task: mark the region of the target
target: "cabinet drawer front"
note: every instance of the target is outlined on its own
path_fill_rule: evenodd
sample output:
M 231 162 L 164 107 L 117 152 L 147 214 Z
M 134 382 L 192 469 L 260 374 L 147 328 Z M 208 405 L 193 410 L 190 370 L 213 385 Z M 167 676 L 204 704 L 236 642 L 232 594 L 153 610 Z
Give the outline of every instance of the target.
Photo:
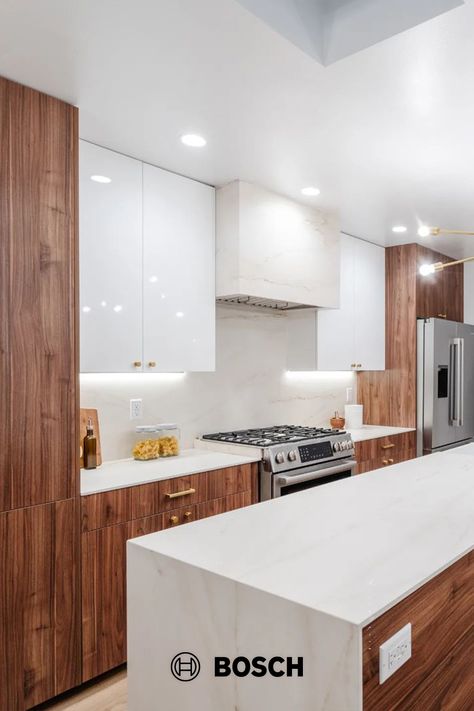
M 158 491 L 159 496 L 158 505 L 158 511 L 168 511 L 185 505 L 189 506 L 207 500 L 207 473 L 203 473 L 185 477 L 181 477 L 160 481 Z
M 197 517 L 200 519 L 216 515 L 244 507 L 252 504 L 252 494 L 250 490 L 230 495 L 224 497 L 201 503 L 197 505 Z
M 226 496 L 246 491 L 251 489 L 252 483 L 251 479 L 252 475 L 252 465 L 248 464 L 208 472 L 208 500 L 219 499 Z
M 131 518 L 130 513 L 130 488 L 124 488 L 82 497 L 81 503 L 82 507 L 82 531 L 84 532 L 93 530 L 128 521 Z
M 404 450 L 416 449 L 416 432 L 408 432 L 392 436 L 363 441 L 356 443 L 356 457 L 360 462 L 364 461 L 375 460 L 379 458 L 391 458 L 398 452 Z
M 163 528 L 165 529 L 170 528 L 196 520 L 197 517 L 196 506 L 192 505 L 168 511 L 163 514 Z
M 384 455 L 372 460 L 358 462 L 357 469 L 357 473 L 360 474 L 382 468 L 389 467 L 389 466 L 416 458 L 416 450 L 402 450 L 395 453 L 391 452 L 388 456 Z
M 159 482 L 153 482 L 153 483 L 136 486 L 131 489 L 131 517 L 134 519 L 153 515 L 160 513 L 159 500 Z

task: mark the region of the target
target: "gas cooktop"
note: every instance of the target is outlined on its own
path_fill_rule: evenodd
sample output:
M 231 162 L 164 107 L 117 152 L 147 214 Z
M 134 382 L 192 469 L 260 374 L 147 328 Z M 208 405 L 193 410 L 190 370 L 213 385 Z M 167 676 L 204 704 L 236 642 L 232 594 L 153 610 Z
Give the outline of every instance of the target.
M 287 426 L 275 426 L 263 428 L 250 429 L 202 435 L 202 439 L 241 445 L 248 445 L 260 447 L 268 447 L 273 445 L 289 443 L 307 440 L 311 440 L 338 434 L 344 434 L 345 430 L 337 430 L 325 428 L 318 428 L 291 425 Z

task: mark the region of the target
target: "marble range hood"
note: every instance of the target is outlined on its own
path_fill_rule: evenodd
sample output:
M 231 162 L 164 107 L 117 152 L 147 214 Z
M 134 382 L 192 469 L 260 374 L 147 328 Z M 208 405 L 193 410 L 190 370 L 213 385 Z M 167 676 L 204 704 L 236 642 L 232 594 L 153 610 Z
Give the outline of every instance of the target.
M 218 303 L 229 303 L 283 310 L 307 308 L 337 308 L 339 304 L 340 240 L 338 216 L 293 201 L 253 184 L 235 181 L 216 191 L 216 294 Z

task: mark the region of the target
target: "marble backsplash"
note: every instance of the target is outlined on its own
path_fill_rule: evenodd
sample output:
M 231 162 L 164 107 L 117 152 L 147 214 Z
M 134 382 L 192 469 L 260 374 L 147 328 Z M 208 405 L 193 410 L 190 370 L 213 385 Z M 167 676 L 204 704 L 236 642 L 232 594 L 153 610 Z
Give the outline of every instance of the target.
M 99 412 L 103 460 L 110 460 L 130 457 L 135 425 L 162 422 L 177 422 L 181 429 L 183 447 L 191 447 L 195 437 L 202 433 L 276 424 L 326 425 L 335 410 L 343 411 L 347 387 L 356 387 L 354 373 L 290 373 L 286 372 L 287 323 L 291 315 L 227 306 L 217 307 L 217 360 L 216 371 L 211 373 L 161 374 L 81 374 L 81 406 L 97 408 Z M 133 398 L 143 398 L 143 419 L 131 421 L 129 417 L 129 401 Z

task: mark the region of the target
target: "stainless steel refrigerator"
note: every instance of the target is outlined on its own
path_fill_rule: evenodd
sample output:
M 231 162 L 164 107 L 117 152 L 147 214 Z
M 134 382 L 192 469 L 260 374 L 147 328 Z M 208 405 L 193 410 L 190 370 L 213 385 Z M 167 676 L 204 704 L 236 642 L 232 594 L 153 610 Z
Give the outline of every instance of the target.
M 417 355 L 417 451 L 418 455 L 450 448 L 467 442 L 474 438 L 474 326 L 436 318 L 418 320 Z

